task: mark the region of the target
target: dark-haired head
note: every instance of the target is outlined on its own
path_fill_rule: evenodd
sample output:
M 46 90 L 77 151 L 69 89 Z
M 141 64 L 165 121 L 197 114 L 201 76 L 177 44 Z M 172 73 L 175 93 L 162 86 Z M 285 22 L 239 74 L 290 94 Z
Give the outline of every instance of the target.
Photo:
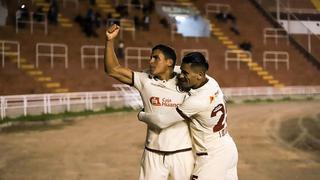
M 199 52 L 192 52 L 185 55 L 182 60 L 182 65 L 183 63 L 190 64 L 193 69 L 199 69 L 203 72 L 205 73 L 208 70 L 209 66 L 208 62 L 207 61 L 203 55 Z
M 171 59 L 173 62 L 172 67 L 173 69 L 176 63 L 176 54 L 174 50 L 174 49 L 171 48 L 171 47 L 161 44 L 159 44 L 157 45 L 152 48 L 152 52 L 156 50 L 160 50 L 162 52 L 166 59 Z
M 177 88 L 178 86 L 179 90 L 187 92 L 191 89 L 196 89 L 200 87 L 205 84 L 208 80 L 206 77 L 206 73 L 209 67 L 208 63 L 204 56 L 201 53 L 197 52 L 191 52 L 193 53 L 189 53 L 183 57 L 182 62 L 180 69 L 181 69 L 181 73 L 178 77 Z

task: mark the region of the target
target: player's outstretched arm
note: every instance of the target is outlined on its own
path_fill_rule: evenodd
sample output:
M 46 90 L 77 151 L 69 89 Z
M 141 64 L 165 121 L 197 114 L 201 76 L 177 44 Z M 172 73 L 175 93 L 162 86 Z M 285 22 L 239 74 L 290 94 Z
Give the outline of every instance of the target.
M 120 29 L 119 25 L 114 24 L 106 30 L 106 38 L 105 47 L 104 62 L 105 72 L 110 76 L 118 80 L 123 83 L 128 84 L 132 84 L 133 81 L 132 70 L 131 70 L 120 65 L 115 53 L 114 48 L 114 40 L 118 34 L 120 30 Z
M 157 128 L 162 129 L 169 127 L 175 124 L 184 120 L 185 120 L 174 108 L 172 111 L 164 113 L 147 113 L 143 111 L 139 112 L 138 117 L 139 120 L 151 126 L 153 126 Z

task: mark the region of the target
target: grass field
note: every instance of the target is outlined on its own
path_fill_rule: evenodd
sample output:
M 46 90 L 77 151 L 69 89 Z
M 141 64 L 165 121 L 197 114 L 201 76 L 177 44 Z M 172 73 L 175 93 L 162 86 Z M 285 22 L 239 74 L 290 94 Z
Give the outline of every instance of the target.
M 22 125 L 3 129 L 0 133 L 0 180 L 27 179 L 60 179 L 64 180 L 82 179 L 98 180 L 106 179 L 133 180 L 138 178 L 140 156 L 143 150 L 147 126 L 136 119 L 137 112 L 118 112 L 114 113 L 71 118 L 69 121 L 50 124 L 40 123 L 29 126 Z M 239 179 L 250 180 L 266 180 L 301 179 L 316 180 L 320 179 L 320 155 L 318 147 L 320 127 L 320 101 L 298 101 L 263 103 L 235 104 L 228 104 L 228 122 L 229 132 L 236 142 L 239 153 L 238 171 Z

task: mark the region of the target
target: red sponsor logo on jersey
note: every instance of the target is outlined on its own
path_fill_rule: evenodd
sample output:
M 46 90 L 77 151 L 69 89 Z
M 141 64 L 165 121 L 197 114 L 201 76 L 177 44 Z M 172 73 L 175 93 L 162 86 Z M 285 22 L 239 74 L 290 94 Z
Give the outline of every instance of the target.
M 172 102 L 172 100 L 168 98 L 164 98 L 160 99 L 160 97 L 150 97 L 150 99 L 149 99 L 151 104 L 155 106 L 163 106 L 172 107 L 176 107 L 180 104 Z
M 150 103 L 155 106 L 161 106 L 160 99 L 159 97 L 150 97 Z

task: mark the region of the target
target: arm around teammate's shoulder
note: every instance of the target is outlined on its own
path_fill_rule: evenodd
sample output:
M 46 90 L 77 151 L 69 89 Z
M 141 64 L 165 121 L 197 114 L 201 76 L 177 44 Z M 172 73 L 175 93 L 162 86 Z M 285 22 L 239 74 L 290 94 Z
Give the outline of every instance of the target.
M 121 66 L 115 53 L 114 48 L 114 38 L 118 35 L 120 28 L 119 26 L 114 24 L 106 30 L 106 40 L 105 45 L 104 64 L 105 72 L 110 76 L 118 80 L 123 83 L 132 85 L 133 81 L 133 74 L 132 70 L 129 69 Z
M 141 111 L 138 115 L 138 119 L 143 122 L 144 122 L 149 125 L 160 129 L 164 129 L 169 127 L 177 123 L 186 120 L 174 109 L 170 110 L 165 112 L 167 113 L 148 113 Z

